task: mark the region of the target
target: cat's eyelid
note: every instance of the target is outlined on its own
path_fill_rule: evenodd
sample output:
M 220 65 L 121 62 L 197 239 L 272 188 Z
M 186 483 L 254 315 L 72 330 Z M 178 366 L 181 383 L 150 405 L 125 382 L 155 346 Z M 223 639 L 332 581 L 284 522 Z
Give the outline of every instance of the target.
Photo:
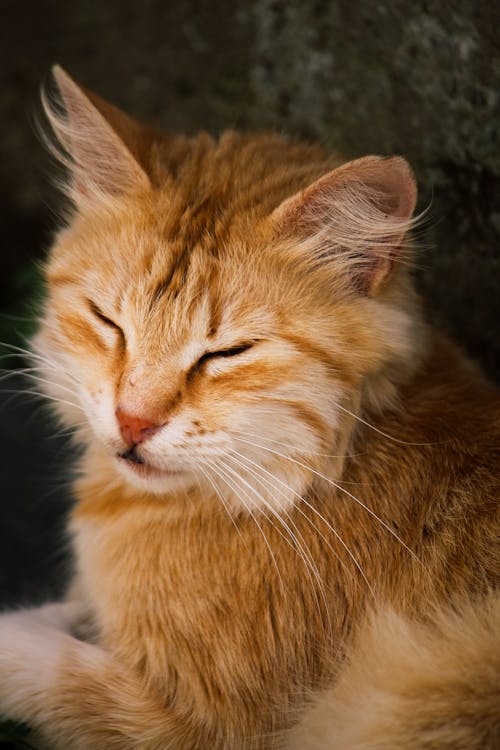
M 88 298 L 87 302 L 92 313 L 96 317 L 103 323 L 108 326 L 114 328 L 119 331 L 122 331 L 119 325 L 105 315 L 94 301 Z
M 205 352 L 199 359 L 197 364 L 199 365 L 208 360 L 218 358 L 218 357 L 225 358 L 236 356 L 239 354 L 243 353 L 253 347 L 259 340 L 254 340 L 252 341 L 247 341 L 234 346 L 219 350 Z

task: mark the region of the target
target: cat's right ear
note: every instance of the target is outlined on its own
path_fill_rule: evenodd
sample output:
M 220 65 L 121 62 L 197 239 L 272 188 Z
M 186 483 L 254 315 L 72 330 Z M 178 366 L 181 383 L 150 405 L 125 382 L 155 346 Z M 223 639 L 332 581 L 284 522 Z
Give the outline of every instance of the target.
M 59 144 L 63 151 L 56 147 L 51 148 L 67 168 L 70 175 L 68 192 L 75 204 L 100 202 L 149 188 L 151 184 L 147 172 L 147 144 L 149 133 L 148 129 L 96 95 L 82 88 L 57 64 L 52 70 L 59 94 L 58 100 L 43 93 L 42 98 L 45 112 Z

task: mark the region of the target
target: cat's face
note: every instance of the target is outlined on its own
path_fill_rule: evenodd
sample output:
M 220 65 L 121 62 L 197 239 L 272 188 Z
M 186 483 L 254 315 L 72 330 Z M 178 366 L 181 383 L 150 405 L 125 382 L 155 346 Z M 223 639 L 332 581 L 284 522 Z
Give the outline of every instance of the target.
M 96 184 L 95 199 L 88 199 L 93 185 L 80 186 L 81 206 L 69 226 L 59 235 L 48 264 L 49 293 L 44 321 L 35 342 L 43 377 L 52 382 L 48 393 L 58 399 L 62 418 L 77 429 L 110 471 L 140 489 L 162 494 L 198 483 L 210 486 L 234 507 L 283 507 L 301 492 L 312 471 L 323 468 L 328 454 L 344 452 L 352 418 L 368 378 L 394 366 L 408 342 L 408 315 L 398 308 L 398 291 L 381 300 L 372 293 L 379 265 L 359 264 L 356 253 L 346 253 L 346 262 L 323 267 L 327 241 L 316 224 L 325 220 L 318 208 L 326 188 L 319 180 L 319 191 L 283 202 L 306 171 L 303 155 L 277 145 L 275 140 L 234 138 L 230 149 L 227 142 L 183 145 L 183 168 L 153 183 L 116 193 L 116 185 Z M 282 151 L 282 166 L 265 170 L 273 145 Z M 316 258 L 307 258 L 314 233 L 318 247 Z M 89 166 L 90 180 L 99 180 L 95 167 Z M 343 205 L 340 201 L 335 222 L 342 221 Z M 384 169 L 377 174 L 377 187 L 384 182 Z M 397 168 L 388 172 L 397 183 Z M 69 88 L 65 97 L 79 96 Z M 239 166 L 251 173 L 238 174 Z
M 124 208 L 123 215 L 86 222 L 63 233 L 56 247 L 49 268 L 50 299 L 47 322 L 37 342 L 43 355 L 61 362 L 59 398 L 78 401 L 76 411 L 63 401 L 61 408 L 68 421 L 85 419 L 91 430 L 90 440 L 100 445 L 118 471 L 140 486 L 162 493 L 209 472 L 218 464 L 229 485 L 242 457 L 272 466 L 280 456 L 269 451 L 306 458 L 327 449 L 336 428 L 336 403 L 340 401 L 347 365 L 339 355 L 346 347 L 346 325 L 335 325 L 326 303 L 322 312 L 318 291 L 283 270 L 256 238 L 246 240 L 237 229 L 216 241 L 208 237 L 184 257 L 176 242 L 169 241 L 169 227 L 154 218 L 161 201 L 142 212 L 140 222 Z M 127 418 L 120 420 L 120 412 L 142 419 L 157 429 L 153 433 L 127 435 Z M 133 437 L 138 442 L 134 452 L 143 464 L 119 457 L 129 449 Z M 337 337 L 339 353 L 334 358 L 331 345 Z

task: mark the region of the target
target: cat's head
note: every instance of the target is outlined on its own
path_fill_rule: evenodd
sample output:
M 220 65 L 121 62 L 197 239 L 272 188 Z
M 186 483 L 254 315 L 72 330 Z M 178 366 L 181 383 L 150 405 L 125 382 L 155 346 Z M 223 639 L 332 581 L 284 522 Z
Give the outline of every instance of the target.
M 70 171 L 67 188 L 73 207 L 65 228 L 60 231 L 47 263 L 48 294 L 40 331 L 34 341 L 35 357 L 62 419 L 76 429 L 109 477 L 161 495 L 200 481 L 235 507 L 281 507 L 301 493 L 315 471 L 325 472 L 328 461 L 340 472 L 356 418 L 364 408 L 385 408 L 414 364 L 416 335 L 413 298 L 406 267 L 406 234 L 412 222 L 417 188 L 404 159 L 369 157 L 340 166 L 315 148 L 290 143 L 276 136 L 226 133 L 217 141 L 204 134 L 192 139 L 163 137 L 76 85 L 60 68 L 54 71 L 65 112 L 47 103 L 47 111 Z

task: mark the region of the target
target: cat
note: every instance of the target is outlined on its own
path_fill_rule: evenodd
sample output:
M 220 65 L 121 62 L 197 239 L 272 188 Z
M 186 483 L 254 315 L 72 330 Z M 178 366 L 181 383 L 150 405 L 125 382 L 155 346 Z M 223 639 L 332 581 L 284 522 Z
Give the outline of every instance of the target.
M 404 158 L 371 156 L 351 161 L 277 135 L 227 132 L 220 136 L 168 137 L 143 126 L 54 68 L 60 103 L 45 96 L 45 107 L 70 176 L 65 188 L 72 204 L 46 263 L 47 296 L 32 350 L 38 378 L 83 449 L 74 486 L 76 501 L 69 527 L 76 558 L 74 579 L 64 601 L 0 615 L 0 715 L 30 724 L 34 747 L 66 750 L 178 750 L 268 748 L 347 750 L 500 747 L 500 642 L 498 464 L 500 399 L 497 391 L 456 347 L 425 323 L 411 275 L 416 184 Z

